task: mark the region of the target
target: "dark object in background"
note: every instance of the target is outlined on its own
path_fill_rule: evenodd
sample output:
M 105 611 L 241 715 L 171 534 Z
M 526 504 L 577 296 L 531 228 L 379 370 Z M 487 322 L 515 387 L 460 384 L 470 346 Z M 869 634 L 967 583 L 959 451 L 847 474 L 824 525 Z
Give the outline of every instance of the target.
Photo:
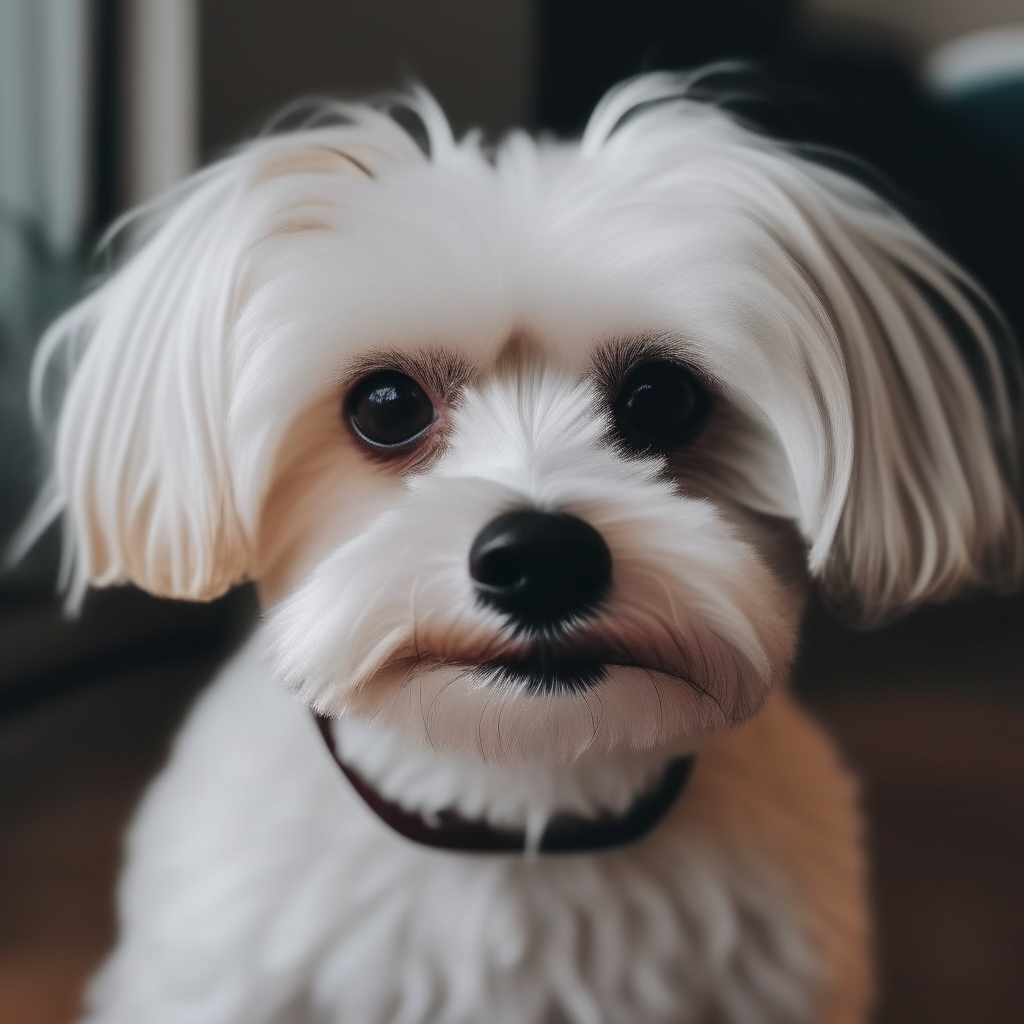
M 890 44 L 817 36 L 800 26 L 795 4 L 787 0 L 548 0 L 540 6 L 539 83 L 535 111 L 537 127 L 566 135 L 580 130 L 594 102 L 615 82 L 646 70 L 688 68 L 739 57 L 750 65 L 745 72 L 711 76 L 702 89 L 763 130 L 795 143 L 850 154 L 842 169 L 866 179 L 876 191 L 882 191 L 931 237 L 965 265 L 993 295 L 1022 337 L 1024 330 L 1024 159 L 962 111 L 940 105 L 923 92 L 909 63 Z
M 949 112 L 963 122 L 972 126 L 972 130 L 990 139 L 992 143 L 1006 147 L 1020 164 L 1024 166 L 1024 77 L 1009 77 L 1005 79 L 989 83 L 946 97 L 945 105 Z
M 29 595 L 18 593 L 0 603 L 0 729 L 6 721 L 127 672 L 140 672 L 201 659 L 216 665 L 247 636 L 257 616 L 257 600 L 253 586 L 236 587 L 221 598 L 205 604 L 157 599 L 128 586 L 90 591 L 78 616 L 68 618 L 50 590 Z
M 796 4 L 791 0 L 541 0 L 538 21 L 538 84 L 536 119 L 538 126 L 565 136 L 579 133 L 596 103 L 610 86 L 625 78 L 647 70 L 694 67 L 725 58 L 761 58 L 783 50 L 795 30 Z
M 93 86 L 93 202 L 91 233 L 96 239 L 122 210 L 122 202 L 126 188 L 123 179 L 123 127 L 121 123 L 124 113 L 123 82 L 125 0 L 92 0 L 93 14 L 93 39 L 95 78 Z

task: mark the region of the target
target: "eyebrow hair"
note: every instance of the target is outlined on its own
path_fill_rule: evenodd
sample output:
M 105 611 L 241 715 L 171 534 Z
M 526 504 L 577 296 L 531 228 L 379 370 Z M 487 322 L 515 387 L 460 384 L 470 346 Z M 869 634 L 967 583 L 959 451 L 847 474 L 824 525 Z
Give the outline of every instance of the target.
M 631 370 L 640 363 L 652 359 L 677 359 L 678 355 L 670 337 L 664 334 L 642 333 L 612 339 L 599 346 L 594 354 L 588 376 L 604 391 L 613 392 Z
M 459 393 L 474 374 L 468 360 L 457 352 L 438 346 L 429 346 L 411 352 L 392 349 L 385 349 L 366 355 L 350 366 L 342 377 L 343 384 L 349 386 L 369 374 L 385 370 L 397 371 L 408 375 L 433 392 L 440 399 L 450 404 L 457 399 Z
M 722 390 L 720 381 L 703 367 L 686 358 L 681 351 L 683 347 L 679 336 L 663 332 L 648 332 L 613 338 L 598 347 L 592 359 L 588 376 L 603 393 L 612 394 L 631 371 L 641 363 L 653 360 L 665 360 L 671 362 L 685 364 L 710 391 L 717 392 Z

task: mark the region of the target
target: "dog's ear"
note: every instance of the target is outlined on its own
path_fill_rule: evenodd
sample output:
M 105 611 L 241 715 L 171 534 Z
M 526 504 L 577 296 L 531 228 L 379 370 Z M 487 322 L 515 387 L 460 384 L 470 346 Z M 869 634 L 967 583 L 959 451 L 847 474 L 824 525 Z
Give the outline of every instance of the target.
M 368 176 L 367 163 L 387 154 L 360 151 L 357 129 L 345 126 L 264 138 L 195 176 L 153 209 L 134 218 L 128 232 L 136 237 L 133 254 L 95 291 L 56 322 L 41 342 L 33 386 L 38 407 L 56 371 L 66 366 L 63 400 L 53 429 L 53 468 L 50 483 L 22 537 L 27 542 L 58 514 L 64 516 L 64 582 L 73 605 L 88 587 L 130 582 L 156 595 L 195 600 L 212 599 L 249 575 L 255 512 L 239 494 L 229 450 L 228 426 L 232 384 L 232 329 L 245 300 L 253 252 L 276 234 L 316 229 L 309 206 L 299 201 L 311 182 L 331 175 Z
M 804 205 L 817 238 L 801 255 L 845 364 L 846 396 L 819 390 L 815 400 L 831 408 L 830 458 L 835 471 L 817 533 L 811 533 L 811 567 L 827 600 L 844 616 L 864 626 L 876 623 L 923 602 L 944 599 L 965 586 L 1014 587 L 1024 578 L 1024 541 L 1018 496 L 1020 466 L 1015 407 L 1021 396 L 1021 373 L 1013 341 L 995 310 L 968 276 L 895 211 L 863 189 L 834 172 L 819 168 Z
M 658 167 L 675 204 L 695 195 L 691 218 L 717 224 L 723 210 L 720 236 L 741 238 L 705 276 L 694 274 L 688 288 L 727 288 L 728 329 L 700 354 L 731 383 L 782 448 L 792 487 L 773 495 L 759 488 L 757 499 L 770 514 L 795 518 L 809 548 L 808 567 L 830 603 L 852 620 L 866 626 L 971 585 L 1017 586 L 1024 577 L 1024 535 L 1020 506 L 1020 358 L 998 314 L 976 285 L 888 203 L 835 166 L 838 154 L 816 151 L 829 165 L 742 127 L 716 105 L 695 102 L 715 67 L 686 76 L 659 74 L 639 77 L 610 92 L 596 109 L 583 137 L 583 156 L 593 159 L 606 150 Z M 750 478 L 766 471 L 761 453 L 748 458 Z M 749 259 L 756 268 L 756 280 L 734 272 Z M 695 336 L 717 329 L 707 316 Z

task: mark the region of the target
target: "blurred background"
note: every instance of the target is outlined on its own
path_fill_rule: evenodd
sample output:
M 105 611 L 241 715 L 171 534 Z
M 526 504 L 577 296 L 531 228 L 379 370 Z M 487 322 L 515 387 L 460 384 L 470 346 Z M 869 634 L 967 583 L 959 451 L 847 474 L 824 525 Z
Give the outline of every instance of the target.
M 0 0 L 0 535 L 7 538 L 32 500 L 41 465 L 25 401 L 27 369 L 40 330 L 102 270 L 89 256 L 115 216 L 259 130 L 282 105 L 303 94 L 360 95 L 418 78 L 440 98 L 458 131 L 479 124 L 493 137 L 514 124 L 571 135 L 609 84 L 638 71 L 744 57 L 746 69 L 715 86 L 741 115 L 783 138 L 852 154 L 846 166 L 869 180 L 983 280 L 1021 334 L 1024 323 L 1024 0 L 355 0 Z M 868 816 L 881 971 L 879 1022 L 1017 1021 L 1024 998 L 1024 881 L 1024 600 L 983 596 L 921 612 L 873 634 L 852 634 L 813 606 L 797 675 L 799 693 L 835 734 L 861 778 Z M 190 701 L 255 620 L 255 601 L 246 587 L 206 607 L 156 601 L 126 587 L 91 595 L 79 620 L 64 620 L 53 592 L 57 544 L 47 536 L 27 560 L 0 578 L 0 1020 L 6 1024 L 55 1024 L 73 1019 L 84 979 L 113 939 L 112 892 L 124 823 Z

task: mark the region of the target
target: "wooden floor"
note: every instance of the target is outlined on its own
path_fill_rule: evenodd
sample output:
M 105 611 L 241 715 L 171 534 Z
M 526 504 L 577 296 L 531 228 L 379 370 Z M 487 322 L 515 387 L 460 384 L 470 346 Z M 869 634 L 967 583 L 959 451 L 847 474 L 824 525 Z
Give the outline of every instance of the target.
M 84 980 L 114 938 L 111 895 L 118 862 L 121 833 L 142 788 L 162 759 L 173 724 L 179 719 L 198 681 L 212 668 L 200 661 L 129 672 L 112 681 L 67 696 L 23 715 L 0 731 L 0 1024 L 54 1024 L 73 1020 Z
M 983 1024 L 1019 1020 L 1024 1000 L 1024 974 L 1018 966 L 1024 939 L 1024 634 L 1024 604 L 1013 602 L 935 613 L 870 638 L 849 634 L 814 616 L 799 679 L 800 690 L 831 729 L 861 777 L 870 822 L 882 981 L 878 1020 L 884 1024 Z M 73 1020 L 85 979 L 114 938 L 111 899 L 122 829 L 145 782 L 162 760 L 175 725 L 217 659 L 210 653 L 189 654 L 187 646 L 150 664 L 122 666 L 84 688 L 58 687 L 43 701 L 26 703 L 0 723 L 0 1024 L 60 1024 Z

